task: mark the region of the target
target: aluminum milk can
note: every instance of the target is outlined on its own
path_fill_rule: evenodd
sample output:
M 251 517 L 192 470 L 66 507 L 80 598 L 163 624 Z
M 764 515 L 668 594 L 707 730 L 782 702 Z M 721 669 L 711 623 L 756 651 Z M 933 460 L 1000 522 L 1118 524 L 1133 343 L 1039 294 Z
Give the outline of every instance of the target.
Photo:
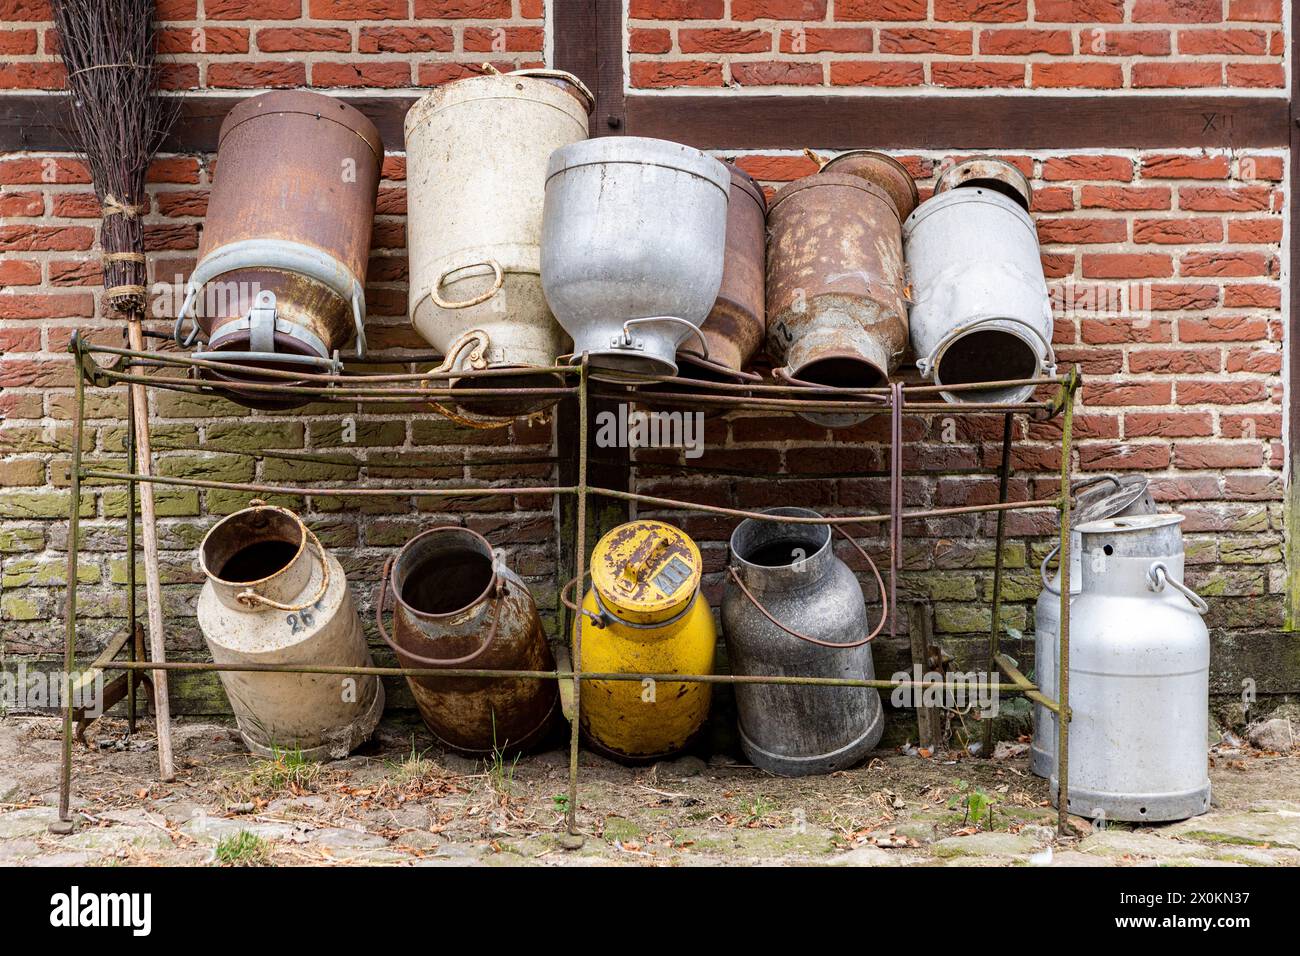
M 355 108 L 328 96 L 308 91 L 273 91 L 241 101 L 226 116 L 219 134 L 218 160 L 196 264 L 174 332 L 179 343 L 189 347 L 200 334 L 208 343 L 195 357 L 279 370 L 338 371 L 336 352 L 355 334 L 357 355 L 365 350 L 365 301 L 363 289 L 384 146 L 375 125 Z M 231 388 L 227 397 L 249 407 L 281 409 L 308 403 L 311 397 L 285 397 L 274 392 Z M 205 376 L 225 381 L 240 381 L 241 374 L 204 371 Z
M 678 346 L 693 349 L 710 359 L 700 328 L 718 297 L 724 269 L 730 175 L 723 164 L 694 148 L 662 140 L 625 136 L 613 136 L 577 142 L 554 151 L 548 163 L 543 220 L 542 277 L 546 298 L 558 321 L 572 335 L 575 361 L 586 351 L 594 374 L 607 380 L 636 382 L 675 376 Z
M 1032 190 L 1029 181 L 1014 164 L 999 159 L 977 157 L 953 164 L 944 170 L 936 179 L 934 194 L 940 194 L 957 188 L 980 187 L 1007 196 L 1028 212 L 1032 202 Z
M 253 506 L 222 519 L 206 534 L 199 548 L 200 568 L 207 578 L 197 601 L 197 620 L 215 663 L 227 665 L 270 664 L 374 666 L 343 568 L 292 511 L 254 501 Z M 308 760 L 342 759 L 371 736 L 384 707 L 384 690 L 375 675 L 218 672 L 246 746 L 255 754 L 273 758 L 277 752 L 300 751 Z
M 731 538 L 731 566 L 722 605 L 722 623 L 731 671 L 739 675 L 794 676 L 873 680 L 874 674 L 866 607 L 861 588 L 852 570 L 835 555 L 829 525 L 767 522 L 748 518 L 737 526 Z M 752 764 L 785 777 L 827 773 L 857 764 L 876 746 L 884 730 L 880 696 L 875 688 L 750 684 L 735 685 L 742 748 Z M 800 508 L 776 508 L 767 514 L 795 517 L 821 517 L 815 512 Z
M 548 70 L 521 71 L 472 77 L 438 87 L 413 104 L 405 120 L 410 261 L 410 317 L 419 333 L 444 355 L 466 334 L 477 330 L 486 341 L 480 343 L 488 368 L 551 366 L 568 348 L 568 340 L 548 309 L 540 279 L 542 212 L 548 158 L 555 149 L 586 138 L 592 98 L 582 82 L 570 74 Z M 492 378 L 493 387 L 541 385 L 544 379 L 522 375 L 516 379 Z M 501 406 L 484 405 L 488 412 Z
M 758 380 L 759 376 L 744 371 L 763 342 L 765 333 L 764 294 L 766 242 L 765 225 L 767 203 L 762 189 L 750 175 L 734 165 L 727 163 L 730 179 L 726 234 L 726 250 L 722 282 L 718 297 L 702 327 L 710 358 L 703 358 L 696 343 L 689 339 L 679 348 L 677 359 L 680 377 L 718 381 Z
M 1207 751 L 1210 647 L 1208 631 L 1201 617 L 1208 609 L 1204 601 L 1183 584 L 1184 556 L 1180 527 L 1182 515 L 1162 514 L 1113 518 L 1081 525 L 1082 589 L 1071 605 L 1069 776 L 1069 812 L 1085 817 L 1140 822 L 1183 820 L 1207 811 L 1211 802 Z
M 575 623 L 582 621 L 581 666 L 584 672 L 616 673 L 620 672 L 710 674 L 713 670 L 716 634 L 712 613 L 700 590 L 702 560 L 697 545 L 681 530 L 660 521 L 636 520 L 612 529 L 598 541 L 591 558 L 592 587 L 587 591 Z M 649 760 L 678 752 L 693 742 L 708 716 L 711 697 L 709 684 L 696 682 L 592 681 L 583 682 L 580 705 L 582 728 L 590 744 L 603 754 L 625 760 Z
M 379 632 L 404 666 L 412 668 L 477 668 L 493 670 L 554 670 L 554 661 L 532 597 L 525 583 L 505 565 L 484 537 L 466 528 L 451 526 L 430 529 L 412 538 L 385 569 L 375 606 Z M 544 740 L 558 709 L 558 689 L 554 680 L 496 677 L 408 677 L 408 683 L 425 723 L 441 745 L 467 754 L 484 755 L 497 751 L 520 752 Z M 390 634 L 384 622 L 390 591 L 393 597 L 393 628 Z
M 1082 587 L 1079 524 L 1111 517 L 1157 513 L 1155 503 L 1147 489 L 1148 479 L 1142 475 L 1107 476 L 1086 481 L 1087 488 L 1076 485 L 1076 503 L 1071 515 L 1070 590 L 1076 596 Z M 1034 671 L 1036 684 L 1044 694 L 1055 700 L 1057 692 L 1061 577 L 1059 567 L 1049 579 L 1046 569 L 1059 549 L 1057 544 L 1045 557 L 1039 570 L 1044 586 L 1035 605 L 1035 644 Z M 1030 760 L 1031 771 L 1039 776 L 1049 777 L 1055 767 L 1057 740 L 1056 715 L 1045 706 L 1035 703 L 1033 707 L 1033 732 Z
M 938 386 L 1028 379 L 1055 374 L 1052 313 L 1034 223 L 1022 205 L 998 191 L 982 186 L 964 186 L 937 194 L 917 207 L 904 223 L 903 238 L 912 296 L 909 331 L 920 374 Z M 1035 386 L 1025 385 L 941 393 L 946 401 L 957 403 L 1017 403 L 1029 398 Z

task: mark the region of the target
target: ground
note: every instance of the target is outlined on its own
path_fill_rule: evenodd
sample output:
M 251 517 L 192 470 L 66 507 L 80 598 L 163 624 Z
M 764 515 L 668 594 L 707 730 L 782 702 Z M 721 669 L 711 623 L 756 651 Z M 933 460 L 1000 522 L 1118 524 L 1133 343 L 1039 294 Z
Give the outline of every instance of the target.
M 578 819 L 585 838 L 573 849 L 563 825 L 569 753 L 560 749 L 488 764 L 441 753 L 410 723 L 385 722 L 372 745 L 346 760 L 320 766 L 292 759 L 261 760 L 248 756 L 232 727 L 216 723 L 179 723 L 174 729 L 177 781 L 158 783 L 155 742 L 147 722 L 128 740 L 124 722 L 105 719 L 92 730 L 92 750 L 76 745 L 73 802 L 79 820 L 72 834 L 54 834 L 62 724 L 53 717 L 0 718 L 0 865 L 246 865 L 250 864 L 397 865 L 688 865 L 801 864 L 909 866 L 1070 865 L 1300 865 L 1300 754 L 1283 755 L 1232 742 L 1212 749 L 1213 811 L 1184 823 L 1131 829 L 1118 823 L 1099 831 L 1076 819 L 1071 837 L 1057 838 L 1046 783 L 1030 774 L 1020 746 L 1003 744 L 995 760 L 958 752 L 931 756 L 884 750 L 856 770 L 796 780 L 775 778 L 728 758 L 686 758 L 630 769 L 583 752 Z

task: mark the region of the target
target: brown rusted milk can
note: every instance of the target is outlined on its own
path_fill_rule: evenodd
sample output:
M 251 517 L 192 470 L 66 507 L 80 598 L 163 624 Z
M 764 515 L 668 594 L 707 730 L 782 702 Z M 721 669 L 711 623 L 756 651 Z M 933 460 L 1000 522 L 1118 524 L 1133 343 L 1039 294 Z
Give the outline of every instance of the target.
M 715 381 L 758 381 L 760 376 L 743 371 L 763 342 L 765 331 L 765 263 L 766 247 L 765 224 L 767 205 L 763 190 L 750 175 L 733 164 L 724 163 L 730 174 L 724 269 L 719 295 L 701 330 L 708 350 L 708 359 L 703 358 L 696 343 L 689 339 L 678 352 L 679 377 Z
M 857 176 L 884 189 L 895 203 L 900 219 L 905 220 L 919 203 L 919 193 L 915 181 L 908 170 L 897 160 L 886 154 L 869 150 L 851 150 L 840 154 L 825 163 L 819 171 Z
M 786 186 L 773 199 L 768 216 L 768 249 L 766 273 L 767 345 L 778 380 L 805 385 L 863 388 L 884 384 L 899 364 L 908 343 L 900 212 L 887 191 L 859 175 L 823 171 Z
M 411 668 L 467 668 L 497 670 L 554 670 L 554 661 L 533 600 L 525 583 L 503 564 L 486 539 L 470 529 L 449 526 L 430 529 L 412 538 L 386 567 L 376 603 L 377 628 L 403 666 Z M 519 752 L 541 741 L 547 734 L 558 708 L 558 689 L 554 679 L 477 677 L 409 677 L 408 682 L 425 723 L 438 741 L 447 747 L 468 754 L 483 755 L 499 751 Z M 394 598 L 392 634 L 384 622 L 390 590 Z
M 220 129 L 217 167 L 196 264 L 175 331 L 180 344 L 192 346 L 197 331 L 183 331 L 188 310 L 208 344 L 196 357 L 261 368 L 316 372 L 337 370 L 336 352 L 355 334 L 358 355 L 364 350 L 364 284 L 384 145 L 374 124 L 355 108 L 325 95 L 304 91 L 276 91 L 246 99 L 230 110 Z M 311 399 L 232 387 L 229 397 L 250 407 L 281 408 L 304 404 Z M 256 375 L 208 371 L 216 379 L 257 381 Z

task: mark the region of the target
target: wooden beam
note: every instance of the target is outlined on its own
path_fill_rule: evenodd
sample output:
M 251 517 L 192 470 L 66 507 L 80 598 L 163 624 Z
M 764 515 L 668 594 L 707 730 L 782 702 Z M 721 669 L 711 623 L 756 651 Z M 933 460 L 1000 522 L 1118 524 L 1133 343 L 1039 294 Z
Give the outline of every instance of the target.
M 1271 96 L 1152 96 L 1123 93 L 1084 98 L 1042 94 L 991 96 L 798 95 L 778 96 L 739 93 L 709 95 L 623 94 L 621 64 L 589 57 L 597 42 L 558 44 L 555 61 L 563 69 L 560 53 L 572 45 L 573 65 L 598 98 L 591 125 L 592 135 L 627 134 L 671 139 L 708 149 L 776 149 L 821 148 L 945 149 L 1214 148 L 1283 148 L 1290 145 L 1290 111 L 1287 99 Z M 68 148 L 65 100 L 52 93 L 0 93 L 0 150 L 60 151 Z M 213 152 L 223 116 L 246 94 L 203 94 L 187 96 L 178 122 L 164 148 L 168 152 Z M 330 92 L 374 120 L 388 150 L 402 151 L 404 115 L 421 91 L 385 95 Z M 610 29 L 610 20 L 582 21 L 599 31 Z

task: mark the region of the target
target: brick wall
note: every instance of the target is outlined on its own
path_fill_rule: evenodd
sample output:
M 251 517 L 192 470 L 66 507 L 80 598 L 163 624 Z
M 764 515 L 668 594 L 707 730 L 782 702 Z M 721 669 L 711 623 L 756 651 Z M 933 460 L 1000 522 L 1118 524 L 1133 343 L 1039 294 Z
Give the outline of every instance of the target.
M 1284 88 L 1282 0 L 630 0 L 629 35 L 630 83 L 633 88 L 874 87 L 928 87 L 940 89 Z

